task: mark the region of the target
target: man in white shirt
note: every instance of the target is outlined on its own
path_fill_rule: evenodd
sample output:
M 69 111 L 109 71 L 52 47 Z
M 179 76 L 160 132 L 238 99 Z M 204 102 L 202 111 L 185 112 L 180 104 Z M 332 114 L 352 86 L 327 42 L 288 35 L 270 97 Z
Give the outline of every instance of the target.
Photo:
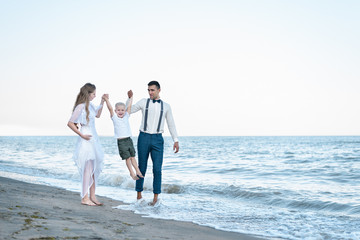
M 150 99 L 142 99 L 132 106 L 131 113 L 134 113 L 142 109 L 142 122 L 140 127 L 140 131 L 137 144 L 139 168 L 144 177 L 146 172 L 149 154 L 150 154 L 153 162 L 153 189 L 154 197 L 151 205 L 155 205 L 158 200 L 158 196 L 161 192 L 161 182 L 164 142 L 162 135 L 164 131 L 164 122 L 166 121 L 174 143 L 173 149 L 176 154 L 179 150 L 179 146 L 178 137 L 170 105 L 161 100 L 159 95 L 161 90 L 160 85 L 157 81 L 152 81 L 148 83 L 148 91 Z M 140 178 L 136 183 L 137 199 L 141 199 L 143 189 L 144 179 Z

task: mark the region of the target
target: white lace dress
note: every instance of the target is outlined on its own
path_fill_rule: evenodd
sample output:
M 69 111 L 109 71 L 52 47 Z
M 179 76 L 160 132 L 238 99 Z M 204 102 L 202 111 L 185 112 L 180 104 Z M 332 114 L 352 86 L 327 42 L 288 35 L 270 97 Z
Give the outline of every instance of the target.
M 75 123 L 81 124 L 80 131 L 81 133 L 89 135 L 93 135 L 90 140 L 85 140 L 79 136 L 77 142 L 74 154 L 73 155 L 73 159 L 75 163 L 78 168 L 81 179 L 82 184 L 81 191 L 81 196 L 82 198 L 87 194 L 95 179 L 95 186 L 97 186 L 97 181 L 103 167 L 104 154 L 101 146 L 99 140 L 96 130 L 95 125 L 95 117 L 97 113 L 101 106 L 95 107 L 90 101 L 89 108 L 89 122 L 87 122 L 86 117 L 85 103 L 77 105 L 69 121 Z M 94 174 L 94 180 L 92 177 Z

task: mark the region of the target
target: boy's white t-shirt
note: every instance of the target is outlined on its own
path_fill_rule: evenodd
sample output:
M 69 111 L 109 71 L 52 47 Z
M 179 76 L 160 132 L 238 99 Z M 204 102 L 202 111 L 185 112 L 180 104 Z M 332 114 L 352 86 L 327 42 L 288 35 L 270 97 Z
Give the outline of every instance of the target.
M 129 121 L 129 116 L 128 112 L 126 112 L 123 118 L 119 118 L 115 113 L 112 118 L 112 119 L 114 127 L 114 137 L 117 138 L 123 138 L 130 137 L 132 136 Z

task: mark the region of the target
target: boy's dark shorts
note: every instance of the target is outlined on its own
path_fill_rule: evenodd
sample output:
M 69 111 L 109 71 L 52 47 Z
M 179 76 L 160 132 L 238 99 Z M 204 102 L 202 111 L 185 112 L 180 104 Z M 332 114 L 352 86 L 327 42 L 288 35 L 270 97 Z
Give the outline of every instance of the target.
M 125 160 L 131 157 L 135 157 L 135 150 L 132 139 L 129 137 L 127 138 L 121 139 L 117 139 L 118 148 L 120 156 L 121 156 L 122 160 Z

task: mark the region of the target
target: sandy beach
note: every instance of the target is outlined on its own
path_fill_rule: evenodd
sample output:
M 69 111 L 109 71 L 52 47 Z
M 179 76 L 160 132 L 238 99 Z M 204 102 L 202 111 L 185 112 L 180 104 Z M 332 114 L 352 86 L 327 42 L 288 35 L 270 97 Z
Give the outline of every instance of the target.
M 63 189 L 41 185 L 27 183 L 11 179 L 0 177 L 0 200 L 1 204 L 0 211 L 0 238 L 3 239 L 206 239 L 210 240 L 214 239 L 237 239 L 250 240 L 261 239 L 243 234 L 223 231 L 186 222 L 146 218 L 132 212 L 113 208 L 124 203 L 103 197 L 97 197 L 105 205 L 93 207 L 81 205 L 79 194 L 75 192 L 67 191 Z

